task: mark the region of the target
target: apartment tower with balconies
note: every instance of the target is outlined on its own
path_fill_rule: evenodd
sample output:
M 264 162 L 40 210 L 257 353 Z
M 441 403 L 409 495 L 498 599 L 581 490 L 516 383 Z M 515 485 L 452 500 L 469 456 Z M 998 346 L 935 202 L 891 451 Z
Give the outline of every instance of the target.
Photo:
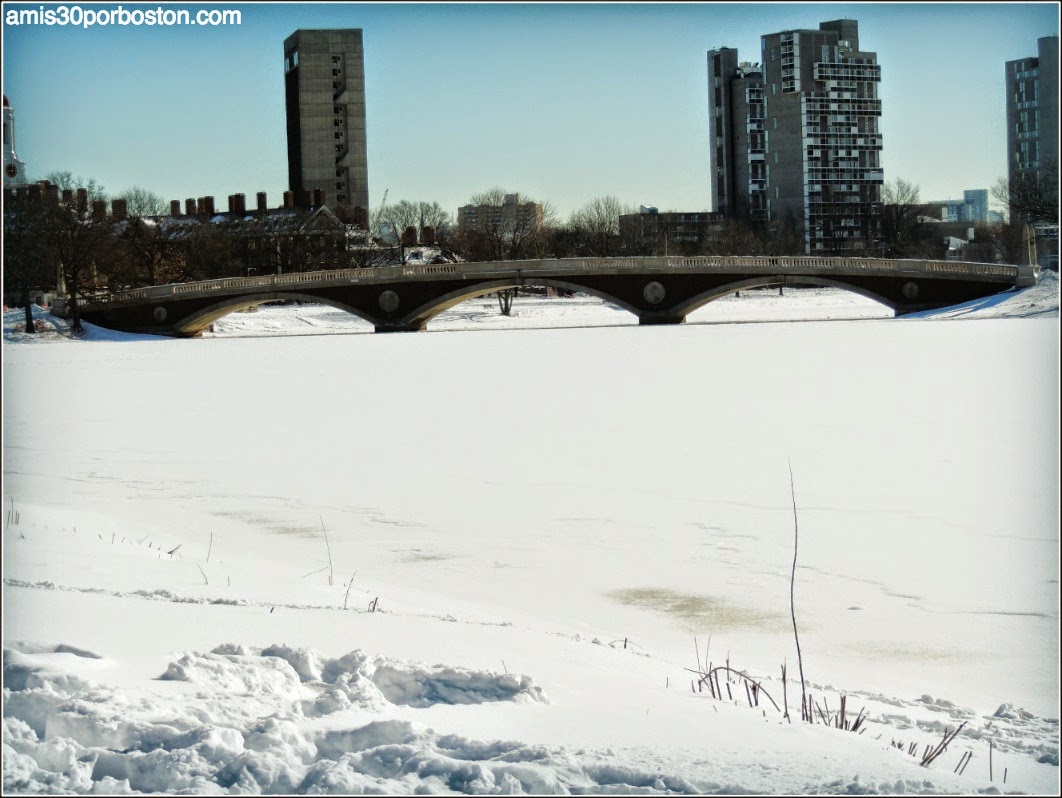
M 1040 37 L 1037 41 L 1037 56 L 1005 62 L 1008 178 L 1012 186 L 1030 178 L 1056 184 L 1058 179 L 1059 130 L 1059 36 Z
M 817 30 L 792 30 L 761 36 L 761 63 L 740 62 L 733 47 L 708 51 L 710 119 L 710 193 L 713 210 L 735 217 L 779 223 L 792 222 L 803 235 L 806 255 L 864 254 L 874 248 L 881 235 L 881 187 L 884 181 L 880 160 L 882 146 L 879 125 L 882 110 L 877 88 L 881 76 L 875 53 L 860 51 L 857 20 L 835 20 L 821 23 Z

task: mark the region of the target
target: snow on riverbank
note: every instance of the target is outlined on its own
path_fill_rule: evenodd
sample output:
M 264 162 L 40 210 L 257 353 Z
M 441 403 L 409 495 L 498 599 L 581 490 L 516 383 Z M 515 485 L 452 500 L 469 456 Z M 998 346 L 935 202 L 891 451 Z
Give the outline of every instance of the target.
M 708 305 L 678 328 L 639 328 L 631 316 L 595 300 L 520 297 L 508 319 L 484 298 L 453 308 L 421 334 L 365 335 L 370 326 L 322 306 L 267 307 L 220 320 L 212 336 L 183 341 L 123 335 L 93 327 L 74 340 L 59 319 L 36 337 L 18 331 L 19 312 L 4 315 L 4 792 L 361 793 L 1056 793 L 1058 789 L 1058 286 L 1052 273 L 1034 288 L 896 321 L 881 306 L 835 291 L 750 292 Z M 862 734 L 784 720 L 772 700 L 799 716 L 799 680 L 788 605 L 794 524 L 787 460 L 793 464 L 801 533 L 795 597 L 807 686 L 823 712 L 866 713 Z M 754 701 L 739 678 L 716 701 L 689 670 L 730 661 L 766 690 Z M 928 768 L 920 757 L 960 723 L 963 731 Z

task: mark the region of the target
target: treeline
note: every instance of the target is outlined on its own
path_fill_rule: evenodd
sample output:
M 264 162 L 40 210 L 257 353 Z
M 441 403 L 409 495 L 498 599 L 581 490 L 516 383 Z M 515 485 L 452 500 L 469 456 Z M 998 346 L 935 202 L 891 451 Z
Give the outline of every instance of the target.
M 707 219 L 707 214 L 696 214 L 683 235 L 612 196 L 594 198 L 562 221 L 551 204 L 497 188 L 471 196 L 468 206 L 504 207 L 511 196 L 520 196 L 520 207 L 535 206 L 535 214 L 512 210 L 462 230 L 438 203 L 401 201 L 380 206 L 369 221 L 371 235 L 323 208 L 318 218 L 280 212 L 242 218 L 202 219 L 168 216 L 169 205 L 152 192 L 137 187 L 119 195 L 120 215 L 98 181 L 56 171 L 32 191 L 22 191 L 5 201 L 3 254 L 6 289 L 16 288 L 27 311 L 26 330 L 33 331 L 29 297 L 34 290 L 55 290 L 66 297 L 74 330 L 80 329 L 79 302 L 96 292 L 228 277 L 404 263 L 408 246 L 420 242 L 440 247 L 446 260 L 485 261 L 577 257 L 736 255 L 805 255 L 803 237 L 794 219 L 768 223 L 747 218 Z M 900 178 L 883 186 L 879 236 L 862 242 L 859 251 L 869 257 L 944 259 L 948 254 L 947 240 L 920 200 L 917 186 Z M 975 238 L 964 247 L 964 259 L 992 262 L 1024 263 L 1027 247 L 1023 222 L 974 226 Z M 1043 195 L 1024 184 L 996 194 L 1007 201 L 1016 219 L 1030 206 L 1040 218 L 1053 209 L 1057 224 L 1057 192 L 1045 203 Z

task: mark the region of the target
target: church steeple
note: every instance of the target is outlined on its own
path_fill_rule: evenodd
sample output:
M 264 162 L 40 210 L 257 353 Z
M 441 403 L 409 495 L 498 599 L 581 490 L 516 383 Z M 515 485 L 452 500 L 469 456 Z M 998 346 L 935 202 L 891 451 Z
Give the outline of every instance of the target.
M 17 157 L 15 150 L 14 127 L 14 114 L 7 97 L 3 94 L 3 133 L 4 167 L 3 183 L 4 187 L 12 187 L 26 184 L 25 163 Z

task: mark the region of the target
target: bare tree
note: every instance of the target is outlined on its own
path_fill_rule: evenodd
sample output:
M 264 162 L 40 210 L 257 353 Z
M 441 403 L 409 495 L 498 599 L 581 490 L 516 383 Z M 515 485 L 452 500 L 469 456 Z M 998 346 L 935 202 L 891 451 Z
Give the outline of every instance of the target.
M 540 257 L 544 255 L 548 247 L 548 230 L 556 224 L 556 212 L 550 202 L 536 203 L 533 199 L 499 188 L 494 188 L 472 196 L 467 205 L 486 207 L 493 209 L 473 227 L 459 228 L 456 243 L 469 261 L 511 260 Z M 541 214 L 529 212 L 528 203 L 541 205 Z M 519 198 L 517 203 L 505 202 L 512 195 Z
M 594 257 L 607 257 L 617 254 L 621 241 L 620 237 L 619 216 L 636 213 L 637 209 L 629 205 L 625 205 L 615 196 L 609 195 L 596 198 L 572 213 L 567 225 L 576 237 L 578 254 Z
M 1058 195 L 1059 181 L 1058 159 L 1054 158 L 1045 161 L 1043 167 L 1035 172 L 1025 172 L 1012 181 L 1002 176 L 992 190 L 993 197 L 1001 204 L 1009 208 L 1011 221 L 1059 223 L 1059 199 Z
M 382 219 L 388 223 L 399 237 L 409 227 L 419 228 L 419 222 L 420 214 L 416 203 L 401 200 L 383 208 Z
M 710 237 L 705 246 L 706 254 L 717 255 L 752 255 L 761 254 L 764 248 L 763 240 L 753 225 L 743 218 L 727 218 Z
M 203 224 L 194 226 L 181 241 L 178 249 L 168 261 L 167 282 L 185 282 L 246 275 L 246 263 L 234 255 L 232 233 L 212 224 Z M 294 252 L 289 250 L 293 244 L 290 239 L 281 244 L 280 261 L 285 264 L 285 270 L 298 270 L 293 262 L 301 259 L 304 254 L 301 250 Z M 293 242 L 296 248 L 300 242 Z
M 161 197 L 141 187 L 133 187 L 120 195 L 126 202 L 127 219 L 116 226 L 116 232 L 122 245 L 125 263 L 129 267 L 124 275 L 126 283 L 130 285 L 156 285 L 166 282 L 167 262 L 174 249 L 174 241 L 161 225 L 159 218 L 166 213 L 167 205 Z
M 499 290 L 496 294 L 501 315 L 506 316 L 511 316 L 513 303 L 518 292 L 518 287 Z
M 921 203 L 919 186 L 899 177 L 882 185 L 881 196 L 883 204 L 882 229 L 886 257 L 901 258 L 911 255 L 920 246 L 924 223 L 922 219 L 926 214 L 926 206 Z
M 422 202 L 417 203 L 418 215 L 418 221 L 421 231 L 427 227 L 431 227 L 437 231 L 451 224 L 451 214 L 443 209 L 437 202 Z
M 126 201 L 127 213 L 132 217 L 140 218 L 161 217 L 168 213 L 168 203 L 160 196 L 143 187 L 135 186 L 117 196 Z
M 32 310 L 31 291 L 37 288 L 43 288 L 55 282 L 56 272 L 49 223 L 50 210 L 48 197 L 24 195 L 15 199 L 4 211 L 3 262 L 5 283 L 13 284 L 18 288 L 21 302 L 25 310 L 25 332 L 36 333 Z
M 98 261 L 104 261 L 109 250 L 113 251 L 113 224 L 105 215 L 94 213 L 96 208 L 106 208 L 102 187 L 93 180 L 81 181 L 86 189 L 85 198 L 78 197 L 73 203 L 59 203 L 51 207 L 48 219 L 48 224 L 69 304 L 72 332 L 83 332 L 79 310 L 79 302 L 95 275 Z
M 101 200 L 105 201 L 108 197 L 103 186 L 93 178 L 84 178 L 80 176 L 74 176 L 69 170 L 55 170 L 46 175 L 45 180 L 57 186 L 61 191 L 70 190 L 85 189 L 89 200 Z
M 804 240 L 793 212 L 790 210 L 781 221 L 768 223 L 765 238 L 765 254 L 772 255 L 804 255 Z

